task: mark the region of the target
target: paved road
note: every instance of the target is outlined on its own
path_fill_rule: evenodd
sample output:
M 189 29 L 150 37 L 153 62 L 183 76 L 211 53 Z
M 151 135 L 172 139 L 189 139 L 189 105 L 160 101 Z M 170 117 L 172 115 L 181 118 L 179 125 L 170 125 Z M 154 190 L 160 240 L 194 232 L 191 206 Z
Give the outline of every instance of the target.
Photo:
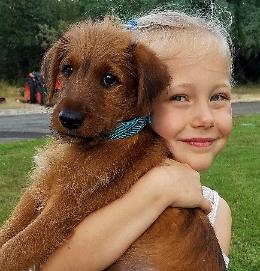
M 36 138 L 43 137 L 51 133 L 49 127 L 50 119 L 50 115 L 47 113 L 40 114 L 17 115 L 13 116 L 0 116 L 0 142 L 10 141 L 24 139 Z M 234 116 L 240 115 L 251 114 L 260 114 L 260 102 L 242 102 L 240 103 L 235 103 L 232 105 L 233 111 Z
M 256 101 L 258 102 L 240 102 L 234 103 L 232 104 L 233 114 L 234 116 L 250 114 L 260 114 L 260 101 Z
M 47 112 L 43 114 L 32 114 L 20 115 L 4 116 L 0 116 L 0 141 L 10 141 L 24 139 L 38 138 L 43 137 L 51 133 L 49 127 L 50 120 L 50 116 Z

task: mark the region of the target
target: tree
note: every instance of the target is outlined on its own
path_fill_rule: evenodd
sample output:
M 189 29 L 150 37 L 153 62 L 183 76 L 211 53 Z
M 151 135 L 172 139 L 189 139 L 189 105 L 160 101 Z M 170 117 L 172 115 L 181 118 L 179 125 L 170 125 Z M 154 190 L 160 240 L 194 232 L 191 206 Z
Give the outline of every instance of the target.
M 256 0 L 241 1 L 241 0 L 232 0 L 228 1 L 228 5 L 233 14 L 233 18 L 232 33 L 234 42 L 236 59 L 235 57 L 235 73 L 236 77 L 240 82 L 245 83 L 249 81 L 259 82 L 260 78 L 260 13 L 260 2 Z
M 250 0 L 246 1 L 238 0 L 112 0 L 18 0 L 0 0 L 0 78 L 15 79 L 27 74 L 27 72 L 39 68 L 42 56 L 48 47 L 70 23 L 90 18 L 94 19 L 101 18 L 107 14 L 119 16 L 124 23 L 131 18 L 142 15 L 153 9 L 161 9 L 182 10 L 187 11 L 193 14 L 199 10 L 200 14 L 213 18 L 217 18 L 224 23 L 231 32 L 235 49 L 235 69 L 236 79 L 245 83 L 248 79 L 252 81 L 259 81 L 260 51 L 260 0 Z
M 30 70 L 38 70 L 40 65 L 41 59 L 47 46 L 58 36 L 61 30 L 64 30 L 65 26 L 75 19 L 78 15 L 77 5 L 76 1 L 64 0 L 60 1 L 56 0 L 47 0 L 43 1 L 39 0 L 21 0 L 17 1 L 9 0 L 2 0 L 0 3 L 0 32 L 0 61 L 1 59 L 0 74 L 0 78 L 10 78 L 15 80 L 25 76 Z

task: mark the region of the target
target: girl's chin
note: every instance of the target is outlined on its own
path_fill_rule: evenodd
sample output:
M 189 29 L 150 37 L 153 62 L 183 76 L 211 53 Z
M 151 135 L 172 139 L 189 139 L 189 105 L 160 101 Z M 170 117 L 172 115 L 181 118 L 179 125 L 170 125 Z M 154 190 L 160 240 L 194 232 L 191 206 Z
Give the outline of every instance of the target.
M 212 165 L 207 166 L 203 165 L 199 166 L 194 166 L 196 167 L 191 166 L 193 169 L 199 172 L 207 171 L 210 167 Z
M 184 159 L 183 160 L 179 159 L 176 159 L 177 161 L 187 164 L 193 169 L 199 172 L 202 172 L 207 170 L 211 167 L 212 163 L 212 159 L 207 159 L 206 161 L 203 159 L 191 160 L 193 161 Z
M 174 148 L 176 149 L 170 147 L 169 149 L 170 149 L 174 156 L 175 160 L 182 163 L 187 164 L 192 168 L 197 171 L 200 172 L 208 170 L 211 166 L 216 155 L 215 151 L 206 151 L 202 152 L 189 151 L 177 148 Z

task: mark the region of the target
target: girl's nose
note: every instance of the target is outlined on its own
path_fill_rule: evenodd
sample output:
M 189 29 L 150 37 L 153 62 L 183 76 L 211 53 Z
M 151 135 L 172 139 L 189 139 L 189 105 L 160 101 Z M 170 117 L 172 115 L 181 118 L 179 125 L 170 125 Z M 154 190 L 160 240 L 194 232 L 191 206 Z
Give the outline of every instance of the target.
M 191 116 L 191 126 L 195 128 L 202 128 L 207 129 L 215 126 L 215 122 L 214 117 L 212 113 L 212 109 L 210 108 L 208 104 L 199 104 L 195 106 Z

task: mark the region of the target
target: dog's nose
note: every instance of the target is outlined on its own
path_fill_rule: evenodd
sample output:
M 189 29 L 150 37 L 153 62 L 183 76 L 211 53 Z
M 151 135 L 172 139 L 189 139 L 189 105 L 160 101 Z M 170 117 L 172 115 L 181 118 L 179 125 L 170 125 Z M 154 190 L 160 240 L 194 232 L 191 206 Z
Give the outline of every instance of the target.
M 81 126 L 84 120 L 84 116 L 82 113 L 74 111 L 66 110 L 64 110 L 59 113 L 59 118 L 62 125 L 70 130 L 77 129 Z

